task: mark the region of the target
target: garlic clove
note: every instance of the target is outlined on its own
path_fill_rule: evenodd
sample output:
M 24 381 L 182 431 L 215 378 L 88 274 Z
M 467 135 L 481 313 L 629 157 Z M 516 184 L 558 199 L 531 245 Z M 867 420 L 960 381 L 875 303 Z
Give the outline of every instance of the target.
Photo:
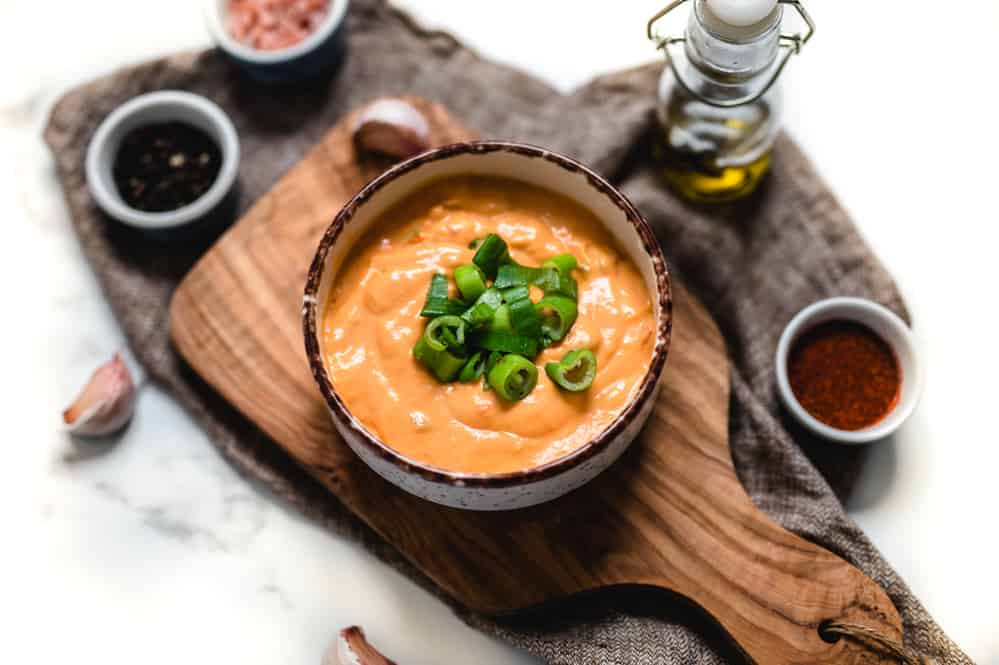
M 131 418 L 134 407 L 136 389 L 130 373 L 120 355 L 116 353 L 112 359 L 97 369 L 75 400 L 63 413 L 63 420 L 70 432 L 82 436 L 102 436 L 110 434 L 122 428 Z
M 429 123 L 424 115 L 408 102 L 398 98 L 382 98 L 372 102 L 361 110 L 353 123 L 352 132 L 356 146 L 361 152 L 374 153 L 397 159 L 405 159 L 431 148 Z
M 386 658 L 380 653 L 367 641 L 361 628 L 357 626 L 352 626 L 342 630 L 325 655 L 322 665 L 397 665 L 392 661 Z

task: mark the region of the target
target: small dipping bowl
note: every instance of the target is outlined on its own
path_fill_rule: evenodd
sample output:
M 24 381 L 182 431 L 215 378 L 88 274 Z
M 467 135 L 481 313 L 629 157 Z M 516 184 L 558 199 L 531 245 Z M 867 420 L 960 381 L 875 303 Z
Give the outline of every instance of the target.
M 88 187 L 97 204 L 110 216 L 127 225 L 155 235 L 166 236 L 181 229 L 190 230 L 201 220 L 214 219 L 227 205 L 236 180 L 240 155 L 239 141 L 233 124 L 222 109 L 204 97 L 181 91 L 160 91 L 139 96 L 120 106 L 103 121 L 89 144 L 86 160 L 86 175 Z M 219 146 L 222 161 L 219 173 L 210 188 L 196 200 L 175 210 L 159 212 L 145 212 L 129 206 L 121 196 L 113 177 L 113 169 L 122 141 L 132 130 L 142 126 L 179 121 L 205 132 Z
M 330 0 L 329 12 L 319 26 L 303 40 L 287 48 L 276 50 L 259 50 L 238 41 L 229 32 L 226 25 L 226 16 L 229 0 L 205 0 L 205 16 L 208 29 L 214 41 L 224 54 L 250 78 L 261 83 L 275 84 L 300 82 L 317 77 L 331 70 L 342 57 L 345 44 L 346 18 L 349 7 L 349 0 Z
M 798 313 L 785 328 L 778 343 L 775 361 L 779 397 L 783 405 L 801 425 L 814 433 L 831 441 L 843 444 L 864 444 L 884 438 L 895 432 L 911 414 L 917 403 L 922 390 L 923 372 L 916 353 L 912 333 L 902 319 L 886 308 L 869 300 L 850 297 L 835 297 L 814 303 Z M 788 372 L 789 356 L 799 338 L 816 327 L 830 321 L 845 321 L 863 325 L 878 336 L 892 348 L 901 373 L 901 386 L 900 395 L 893 409 L 873 425 L 859 430 L 842 430 L 823 423 L 812 415 L 800 404 L 791 387 Z
M 653 408 L 665 364 L 672 328 L 672 303 L 669 274 L 661 249 L 649 224 L 619 191 L 584 165 L 553 152 L 525 144 L 492 141 L 457 144 L 434 149 L 396 165 L 369 183 L 343 207 L 323 236 L 308 273 L 303 306 L 303 325 L 308 361 L 336 428 L 348 446 L 375 472 L 407 492 L 439 504 L 473 510 L 509 510 L 550 501 L 590 481 L 620 457 L 642 429 Z M 347 257 L 365 233 L 381 220 L 381 215 L 407 196 L 439 178 L 467 175 L 502 177 L 533 184 L 563 196 L 591 211 L 642 275 L 656 315 L 657 335 L 650 366 L 629 403 L 608 427 L 574 451 L 552 461 L 523 470 L 499 473 L 470 473 L 441 469 L 399 453 L 367 428 L 349 409 L 338 393 L 326 365 L 320 323 L 334 282 Z

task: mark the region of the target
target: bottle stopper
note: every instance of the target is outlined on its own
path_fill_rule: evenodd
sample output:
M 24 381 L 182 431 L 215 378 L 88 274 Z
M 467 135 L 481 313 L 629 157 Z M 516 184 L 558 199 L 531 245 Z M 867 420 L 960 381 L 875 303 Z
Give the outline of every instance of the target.
M 778 0 L 705 0 L 706 9 L 703 18 L 708 27 L 716 33 L 725 37 L 736 39 L 760 33 L 777 18 Z
M 748 27 L 760 22 L 769 16 L 777 6 L 777 0 L 707 0 L 707 5 L 716 18 L 733 27 Z

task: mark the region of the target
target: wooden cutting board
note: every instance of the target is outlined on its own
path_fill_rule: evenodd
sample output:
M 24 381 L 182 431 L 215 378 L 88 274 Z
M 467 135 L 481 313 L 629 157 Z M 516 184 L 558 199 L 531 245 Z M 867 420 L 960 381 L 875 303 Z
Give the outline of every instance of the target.
M 780 528 L 754 506 L 737 479 L 728 445 L 729 368 L 723 339 L 706 310 L 676 282 L 674 335 L 661 396 L 645 430 L 619 462 L 587 486 L 547 505 L 505 513 L 474 513 L 439 506 L 405 494 L 370 471 L 337 436 L 307 365 L 299 319 L 306 271 L 321 235 L 346 200 L 381 170 L 379 165 L 358 159 L 349 137 L 349 118 L 340 123 L 204 256 L 177 289 L 171 308 L 171 333 L 176 347 L 198 373 L 373 528 L 447 592 L 467 607 L 487 613 L 507 613 L 605 587 L 640 584 L 668 590 L 706 609 L 750 659 L 760 663 L 875 663 L 881 659 L 853 641 L 825 642 L 818 633 L 820 623 L 831 618 L 859 624 L 900 640 L 900 619 L 890 600 L 871 580 L 833 554 Z M 467 139 L 473 135 L 434 103 L 412 100 L 429 115 L 437 145 Z

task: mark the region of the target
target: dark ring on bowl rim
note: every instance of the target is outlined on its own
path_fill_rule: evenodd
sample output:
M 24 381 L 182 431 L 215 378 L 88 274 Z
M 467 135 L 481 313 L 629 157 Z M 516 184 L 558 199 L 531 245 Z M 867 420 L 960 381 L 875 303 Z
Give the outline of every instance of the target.
M 672 298 L 669 272 L 665 257 L 650 225 L 626 197 L 590 168 L 571 158 L 534 145 L 502 141 L 475 141 L 447 145 L 427 151 L 391 167 L 366 185 L 344 205 L 322 237 L 308 273 L 303 302 L 303 328 L 306 352 L 312 373 L 329 408 L 336 411 L 371 451 L 409 473 L 417 473 L 427 481 L 463 487 L 497 488 L 512 487 L 552 477 L 591 458 L 603 449 L 628 426 L 645 400 L 652 398 L 661 378 L 670 344 L 672 325 Z M 329 251 L 343 229 L 353 218 L 358 208 L 389 183 L 424 164 L 463 154 L 482 154 L 505 151 L 549 161 L 570 172 L 583 174 L 591 185 L 611 200 L 622 212 L 638 234 L 653 265 L 661 315 L 657 323 L 657 338 L 651 362 L 638 391 L 628 405 L 600 434 L 572 452 L 542 465 L 522 470 L 492 474 L 449 471 L 411 459 L 393 449 L 370 432 L 349 410 L 332 385 L 320 352 L 317 325 L 319 307 L 318 292 Z

